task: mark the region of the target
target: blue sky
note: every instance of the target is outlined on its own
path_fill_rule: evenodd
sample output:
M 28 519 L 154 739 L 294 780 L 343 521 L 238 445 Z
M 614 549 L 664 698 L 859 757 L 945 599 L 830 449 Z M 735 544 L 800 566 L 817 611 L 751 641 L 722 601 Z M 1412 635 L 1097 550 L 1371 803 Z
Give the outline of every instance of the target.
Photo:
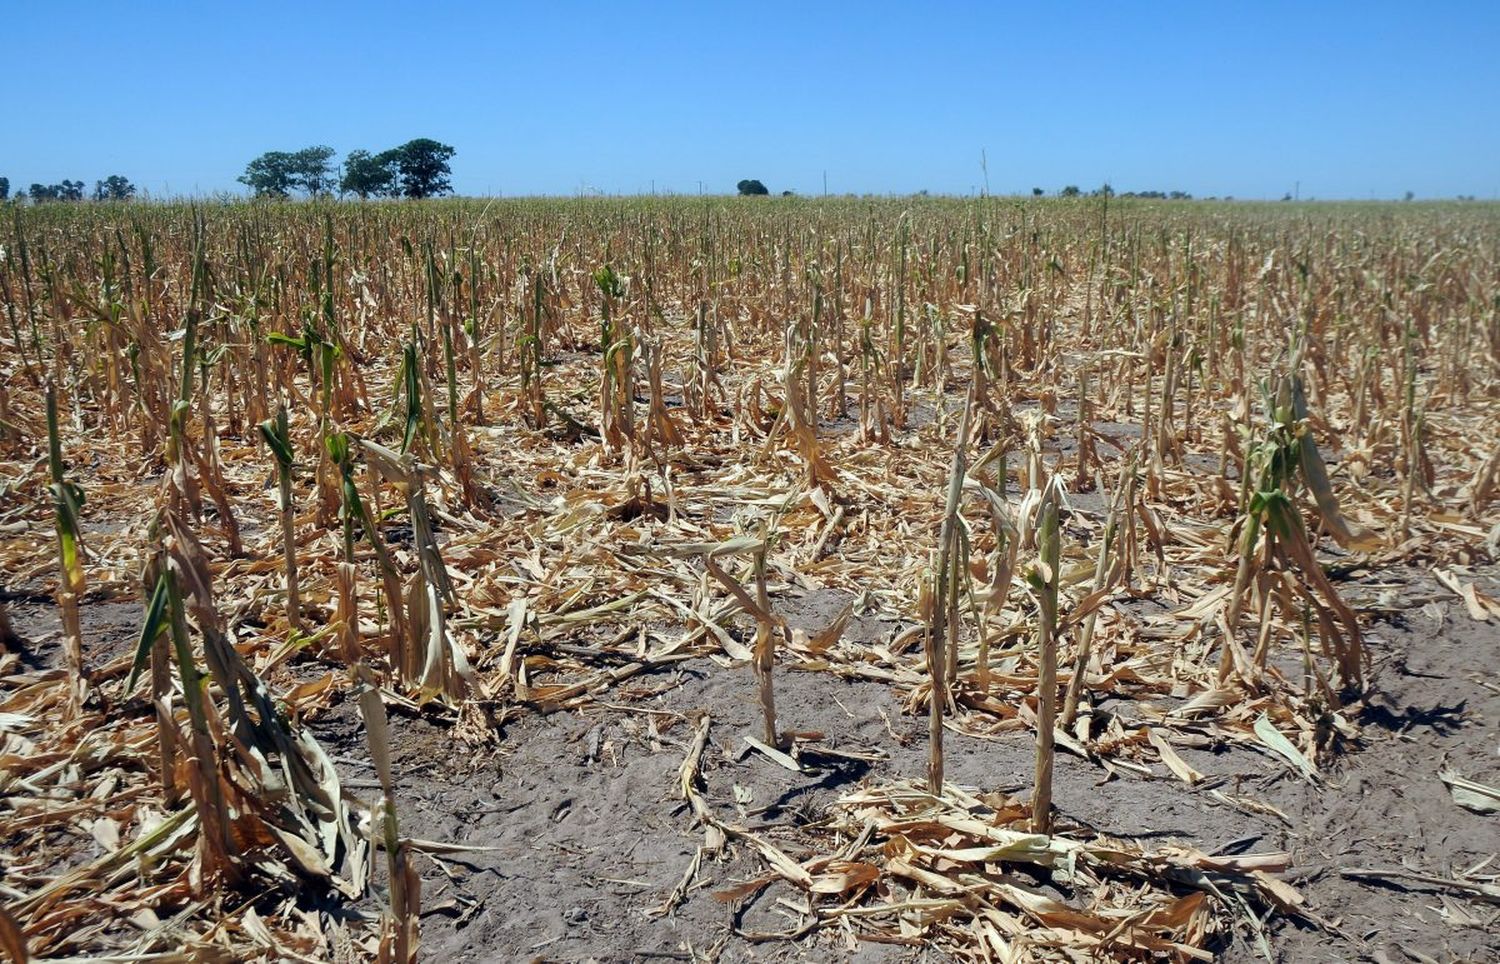
M 1202 196 L 1278 197 L 1299 183 L 1303 197 L 1497 196 L 1500 179 L 1500 2 L 1114 3 L 678 3 L 491 2 L 103 3 L 0 0 L 7 98 L 0 133 L 0 170 L 14 185 L 123 174 L 156 194 L 231 191 L 247 160 L 264 151 L 325 143 L 342 153 L 430 136 L 456 146 L 452 181 L 460 193 L 544 194 L 729 191 L 740 177 L 760 178 L 774 191 L 830 192 L 967 193 L 984 187 L 983 152 L 993 193 L 1111 182 L 1117 190 L 1180 189 Z

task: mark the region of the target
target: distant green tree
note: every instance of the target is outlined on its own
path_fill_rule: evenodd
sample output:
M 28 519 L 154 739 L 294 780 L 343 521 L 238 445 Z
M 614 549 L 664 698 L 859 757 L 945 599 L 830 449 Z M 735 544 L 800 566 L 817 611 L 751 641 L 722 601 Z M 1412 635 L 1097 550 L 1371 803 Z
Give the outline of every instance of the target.
M 335 152 L 333 148 L 323 145 L 303 148 L 291 155 L 291 165 L 294 183 L 310 196 L 316 196 L 330 193 L 337 187 L 336 173 L 330 162 Z
M 94 201 L 126 201 L 132 198 L 136 192 L 135 186 L 126 178 L 120 175 L 112 175 L 101 181 L 96 181 L 94 193 Z
M 385 151 L 375 156 L 364 150 L 355 150 L 348 154 L 343 165 L 343 176 L 340 183 L 340 192 L 357 195 L 362 198 L 389 196 L 398 193 L 399 166 L 396 151 Z
M 1032 190 L 1032 195 L 1035 197 L 1042 197 L 1044 194 L 1044 190 L 1040 187 L 1034 187 Z
M 1080 188 L 1075 185 L 1067 185 L 1059 192 L 1060 196 L 1069 198 L 1078 197 L 1081 193 Z
M 65 179 L 58 184 L 48 185 L 33 183 L 28 191 L 33 202 L 58 201 L 78 201 L 83 200 L 84 182 Z
M 319 145 L 293 152 L 275 151 L 266 152 L 250 162 L 238 180 L 252 189 L 256 196 L 286 198 L 296 191 L 302 191 L 310 195 L 326 194 L 333 190 L 336 184 L 334 171 L 330 163 L 334 150 L 330 147 Z
M 761 196 L 768 195 L 769 191 L 763 183 L 757 179 L 745 179 L 737 182 L 737 190 L 739 195 L 744 196 Z
M 450 181 L 451 169 L 448 162 L 456 153 L 454 148 L 429 138 L 417 138 L 385 153 L 393 156 L 399 176 L 400 193 L 406 197 L 419 199 L 451 193 L 452 189 Z
M 8 200 L 10 188 L 10 183 L 7 177 L 0 176 L 0 201 Z
M 244 173 L 237 180 L 250 188 L 256 196 L 284 198 L 289 196 L 297 184 L 294 155 L 288 152 L 270 151 L 255 158 L 247 166 Z

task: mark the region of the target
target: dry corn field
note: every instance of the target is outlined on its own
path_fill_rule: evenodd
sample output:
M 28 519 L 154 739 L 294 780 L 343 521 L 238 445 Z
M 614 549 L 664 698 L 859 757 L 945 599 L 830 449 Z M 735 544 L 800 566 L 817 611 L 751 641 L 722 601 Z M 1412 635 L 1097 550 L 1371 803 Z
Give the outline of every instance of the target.
M 1493 960 L 1500 955 L 1500 565 L 1500 207 L 1487 204 L 1231 204 L 1108 200 L 748 199 L 18 207 L 0 232 L 0 952 L 18 960 L 1352 960 Z

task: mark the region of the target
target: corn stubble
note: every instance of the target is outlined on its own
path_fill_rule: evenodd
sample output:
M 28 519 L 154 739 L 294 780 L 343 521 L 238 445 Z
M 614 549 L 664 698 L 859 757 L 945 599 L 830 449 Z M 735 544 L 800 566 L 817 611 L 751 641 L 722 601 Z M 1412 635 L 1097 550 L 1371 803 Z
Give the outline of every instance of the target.
M 1286 854 L 1209 857 L 1185 847 L 1150 850 L 1073 826 L 1051 788 L 1057 750 L 1109 771 L 1202 780 L 1171 743 L 1203 723 L 1310 772 L 1353 738 L 1373 645 L 1347 573 L 1424 560 L 1479 619 L 1500 619 L 1500 604 L 1459 574 L 1499 552 L 1500 249 L 1493 207 L 1317 208 L 1077 201 L 748 202 L 684 200 L 17 209 L 0 250 L 4 583 L 55 597 L 61 630 L 51 662 L 21 662 L 25 624 L 0 607 L 0 814 L 28 835 L 6 859 L 0 944 L 9 954 L 416 959 L 420 945 L 420 842 L 401 834 L 388 706 L 444 717 L 462 742 L 491 745 L 506 718 L 594 706 L 630 679 L 684 663 L 755 677 L 763 755 L 796 771 L 827 740 L 778 715 L 776 685 L 788 669 L 890 685 L 928 724 L 928 772 L 857 787 L 799 831 L 750 830 L 722 818 L 703 767 L 715 706 L 697 719 L 678 782 L 704 840 L 658 916 L 690 899 L 711 861 L 744 847 L 766 865 L 763 879 L 719 895 L 732 903 L 776 880 L 803 893 L 798 938 L 834 924 L 851 938 L 929 942 L 962 956 L 1025 960 L 1071 955 L 1205 959 L 1228 928 L 1256 935 L 1272 912 L 1321 923 L 1276 873 Z M 990 774 L 989 786 L 1030 784 L 1030 802 L 945 780 L 944 734 L 1031 740 L 1034 772 Z M 380 796 L 359 800 L 306 726 L 341 693 L 359 707 Z M 133 653 L 112 660 L 89 629 L 94 597 L 139 599 L 143 628 Z M 37 848 L 50 830 L 91 838 L 98 852 L 57 873 Z M 843 609 L 809 626 L 785 604 L 813 588 L 842 593 Z M 320 912 L 382 889 L 380 922 Z M 1053 896 L 1018 886 L 1015 872 L 1051 874 Z

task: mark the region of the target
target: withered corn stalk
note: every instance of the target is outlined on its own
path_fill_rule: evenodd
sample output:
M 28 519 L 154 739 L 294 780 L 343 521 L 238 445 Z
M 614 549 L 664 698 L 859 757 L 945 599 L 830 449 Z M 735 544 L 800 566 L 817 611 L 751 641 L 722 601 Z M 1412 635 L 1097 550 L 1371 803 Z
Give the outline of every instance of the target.
M 379 959 L 407 964 L 415 960 L 419 927 L 420 881 L 411 865 L 409 844 L 400 837 L 392 777 L 388 721 L 379 688 L 360 642 L 353 524 L 358 521 L 368 541 L 374 547 L 392 615 L 391 670 L 398 680 L 406 678 L 403 673 L 402 602 L 395 566 L 385 549 L 373 515 L 360 496 L 353 477 L 352 449 L 348 435 L 339 432 L 327 438 L 328 452 L 340 474 L 345 559 L 337 565 L 338 621 L 340 648 L 357 693 L 357 700 L 366 729 L 366 738 L 383 795 L 375 814 L 387 863 L 390 913 L 383 920 Z M 381 452 L 398 463 L 405 458 L 382 448 Z M 378 830 L 372 822 L 371 835 Z
M 810 489 L 832 481 L 837 477 L 825 457 L 818 439 L 816 402 L 806 394 L 806 367 L 809 356 L 809 348 L 799 343 L 797 328 L 794 324 L 785 330 L 786 356 L 781 378 L 784 391 L 783 405 L 765 443 L 768 450 L 783 432 L 802 460 L 805 472 L 805 484 Z
M 959 625 L 956 590 L 959 580 L 967 578 L 967 570 L 961 566 L 959 544 L 962 538 L 960 514 L 963 484 L 967 471 L 966 451 L 972 406 L 966 403 L 959 425 L 950 472 L 944 510 L 938 537 L 937 557 L 929 588 L 925 587 L 922 601 L 926 658 L 930 685 L 929 702 L 929 746 L 928 781 L 930 792 L 936 796 L 942 795 L 944 768 L 943 745 L 943 717 L 952 700 L 948 669 L 957 662 L 947 651 L 958 646 L 958 640 L 951 635 L 951 630 Z
M 387 653 L 391 670 L 399 680 L 404 680 L 403 668 L 406 664 L 406 614 L 399 573 L 380 535 L 375 517 L 362 497 L 354 480 L 354 465 L 349 437 L 344 433 L 334 433 L 325 440 L 327 451 L 340 476 L 340 489 L 344 569 L 339 569 L 339 621 L 341 628 L 341 646 L 345 661 L 351 665 L 363 658 L 363 651 L 356 646 L 357 628 L 353 623 L 356 604 L 355 577 L 355 523 L 359 525 L 375 554 L 390 623 Z
M 766 559 L 770 529 L 769 524 L 758 539 L 731 540 L 703 556 L 706 571 L 728 591 L 745 611 L 755 619 L 756 627 L 752 656 L 764 726 L 765 742 L 774 747 L 783 745 L 776 712 L 773 681 L 776 636 L 785 633 L 785 622 L 772 611 L 766 585 Z M 752 574 L 755 584 L 754 596 L 736 579 L 717 564 L 714 557 L 746 550 L 752 551 Z
M 420 900 L 420 879 L 410 861 L 410 845 L 400 836 L 392 770 L 388 718 L 378 684 L 365 658 L 359 635 L 354 563 L 346 561 L 337 565 L 339 605 L 338 612 L 341 646 L 357 696 L 357 702 L 365 727 L 366 741 L 381 789 L 381 798 L 372 813 L 371 837 L 378 833 L 386 858 L 390 913 L 383 918 L 379 960 L 409 964 L 415 961 L 419 932 Z M 344 462 L 349 459 L 345 449 Z
M 1316 616 L 1323 651 L 1334 661 L 1341 688 L 1362 689 L 1367 657 L 1357 616 L 1337 592 L 1320 565 L 1296 498 L 1300 479 L 1314 491 L 1318 513 L 1331 533 L 1353 545 L 1368 544 L 1373 536 L 1343 520 L 1328 484 L 1326 470 L 1311 440 L 1298 380 L 1287 375 L 1267 403 L 1270 427 L 1265 441 L 1246 453 L 1247 476 L 1252 480 L 1240 521 L 1240 540 L 1235 579 L 1228 599 L 1218 673 L 1221 683 L 1237 670 L 1246 680 L 1256 680 L 1263 670 L 1269 643 L 1269 608 L 1273 596 L 1288 600 L 1300 597 Z M 1234 636 L 1251 587 L 1260 592 L 1258 642 L 1253 657 L 1247 657 Z M 1297 620 L 1300 612 L 1283 613 L 1289 623 Z M 1325 696 L 1334 697 L 1325 684 Z
M 1007 457 L 1004 443 L 1000 443 L 977 463 L 971 473 L 976 473 L 986 462 L 997 461 L 996 488 L 980 483 L 980 490 L 988 503 L 995 546 L 987 561 L 990 574 L 990 583 L 985 592 L 981 619 L 979 623 L 975 673 L 975 683 L 982 697 L 990 692 L 990 625 L 1003 614 L 1008 600 L 1018 554 L 1020 540 L 1018 531 L 1005 498 L 1002 494 L 1007 479 Z
M 159 562 L 155 565 L 159 580 L 149 605 L 131 679 L 138 674 L 149 651 L 155 648 L 164 630 L 170 636 L 172 657 L 177 667 L 181 690 L 188 709 L 189 733 L 184 745 L 189 764 L 187 783 L 203 831 L 198 836 L 198 852 L 205 876 L 211 880 L 221 875 L 238 876 L 238 869 L 233 862 L 234 848 L 228 808 L 219 776 L 219 749 L 213 737 L 209 715 L 211 706 L 206 678 L 197 668 L 189 635 L 186 605 L 169 544 L 170 535 L 163 533 Z M 169 728 L 160 735 L 163 742 L 177 742 L 174 719 L 158 711 L 158 723 Z M 176 775 L 164 770 L 161 778 L 170 793 Z M 159 522 L 166 529 L 168 509 Z
M 1099 612 L 1095 608 L 1087 616 L 1078 637 L 1073 669 L 1066 688 L 1063 711 L 1059 723 L 1065 729 L 1071 727 L 1076 717 L 1084 680 L 1091 654 L 1092 642 Z M 1105 588 L 1110 570 L 1109 549 L 1115 537 L 1125 489 L 1125 474 L 1131 471 L 1134 466 L 1122 463 L 1120 484 L 1117 488 L 1101 536 L 1090 596 L 1102 592 Z
M 1093 404 L 1088 392 L 1088 366 L 1085 364 L 1080 367 L 1078 377 L 1077 428 L 1077 467 L 1073 484 L 1074 491 L 1081 492 L 1088 491 L 1093 481 L 1093 471 L 1099 463 L 1094 444 L 1094 433 L 1092 425 L 1092 412 Z
M 663 381 L 663 361 L 661 340 L 656 337 L 642 337 L 641 341 L 642 359 L 646 371 L 648 390 L 648 415 L 643 431 L 638 433 L 637 445 L 643 455 L 654 458 L 659 462 L 670 452 L 681 447 L 684 439 L 667 405 Z M 655 446 L 659 442 L 665 451 L 657 452 Z
M 694 330 L 693 363 L 692 376 L 683 388 L 693 396 L 693 407 L 702 421 L 710 420 L 728 395 L 719 377 L 720 356 L 719 341 L 720 330 L 717 318 L 711 319 L 707 302 L 700 300 L 697 305 Z
M 1057 689 L 1056 677 L 1057 669 L 1056 639 L 1060 574 L 1060 539 L 1057 502 L 1058 494 L 1054 482 L 1043 496 L 1038 531 L 1038 556 L 1027 578 L 1040 603 L 1037 629 L 1038 679 L 1036 762 L 1032 811 L 1033 827 L 1037 833 L 1050 833 Z
M 87 681 L 83 659 L 82 634 L 78 605 L 85 588 L 85 576 L 81 557 L 80 515 L 85 496 L 78 486 L 65 478 L 57 413 L 56 387 L 50 379 L 46 383 L 46 415 L 48 434 L 48 457 L 58 551 L 58 601 L 63 630 L 64 653 L 69 673 L 69 707 L 72 714 L 79 714 L 87 694 Z
M 516 342 L 522 413 L 528 424 L 534 429 L 541 429 L 546 423 L 546 400 L 542 383 L 543 327 L 544 279 L 539 269 L 530 269 L 523 276 L 532 294 L 530 311 L 523 305 L 521 309 L 524 327 Z
M 447 607 L 455 603 L 454 591 L 436 541 L 426 496 L 423 467 L 409 455 L 400 455 L 370 440 L 361 438 L 360 444 L 374 469 L 397 488 L 406 501 L 419 565 L 407 589 L 407 634 L 405 657 L 398 666 L 404 679 L 417 683 L 420 700 L 439 696 L 456 705 L 464 700 L 473 676 L 463 648 L 447 629 Z M 378 543 L 378 534 L 372 528 L 370 539 Z
M 206 553 L 184 520 L 169 507 L 160 509 L 155 527 L 159 548 L 147 567 L 155 581 L 127 686 L 132 688 L 150 658 L 160 737 L 164 746 L 162 779 L 170 797 L 175 795 L 175 747 L 185 747 L 188 759 L 187 782 L 202 829 L 198 839 L 203 885 L 217 880 L 242 881 L 254 875 L 285 878 L 286 869 L 241 845 L 247 839 L 274 841 L 289 866 L 308 879 L 320 879 L 352 899 L 364 891 L 366 849 L 357 832 L 332 763 L 312 736 L 288 723 L 268 689 L 226 637 L 213 601 L 211 573 Z M 172 694 L 157 677 L 155 656 L 167 635 L 188 712 L 188 740 L 179 741 L 175 716 L 167 709 Z M 198 670 L 189 629 L 189 616 L 199 632 L 207 675 Z M 222 711 L 216 703 L 214 690 L 223 701 Z
M 286 584 L 286 612 L 289 625 L 293 631 L 301 633 L 304 628 L 301 616 L 295 530 L 295 509 L 292 493 L 292 472 L 294 461 L 286 410 L 284 404 L 278 408 L 275 418 L 259 423 L 258 428 L 276 462 L 283 555 L 284 576 Z
M 772 681 L 775 659 L 775 634 L 773 622 L 768 618 L 758 616 L 754 650 L 754 655 L 760 702 L 763 714 L 767 742 L 773 746 L 780 746 L 782 741 L 778 726 Z M 753 555 L 753 567 L 757 605 L 760 613 L 770 616 L 771 607 L 766 584 L 766 535 Z
M 599 394 L 600 423 L 599 427 L 602 439 L 608 451 L 618 452 L 631 442 L 635 434 L 633 416 L 634 385 L 633 358 L 634 337 L 620 318 L 617 303 L 625 294 L 624 284 L 608 264 L 594 271 L 593 277 L 601 295 L 601 323 L 600 338 L 601 368 Z

